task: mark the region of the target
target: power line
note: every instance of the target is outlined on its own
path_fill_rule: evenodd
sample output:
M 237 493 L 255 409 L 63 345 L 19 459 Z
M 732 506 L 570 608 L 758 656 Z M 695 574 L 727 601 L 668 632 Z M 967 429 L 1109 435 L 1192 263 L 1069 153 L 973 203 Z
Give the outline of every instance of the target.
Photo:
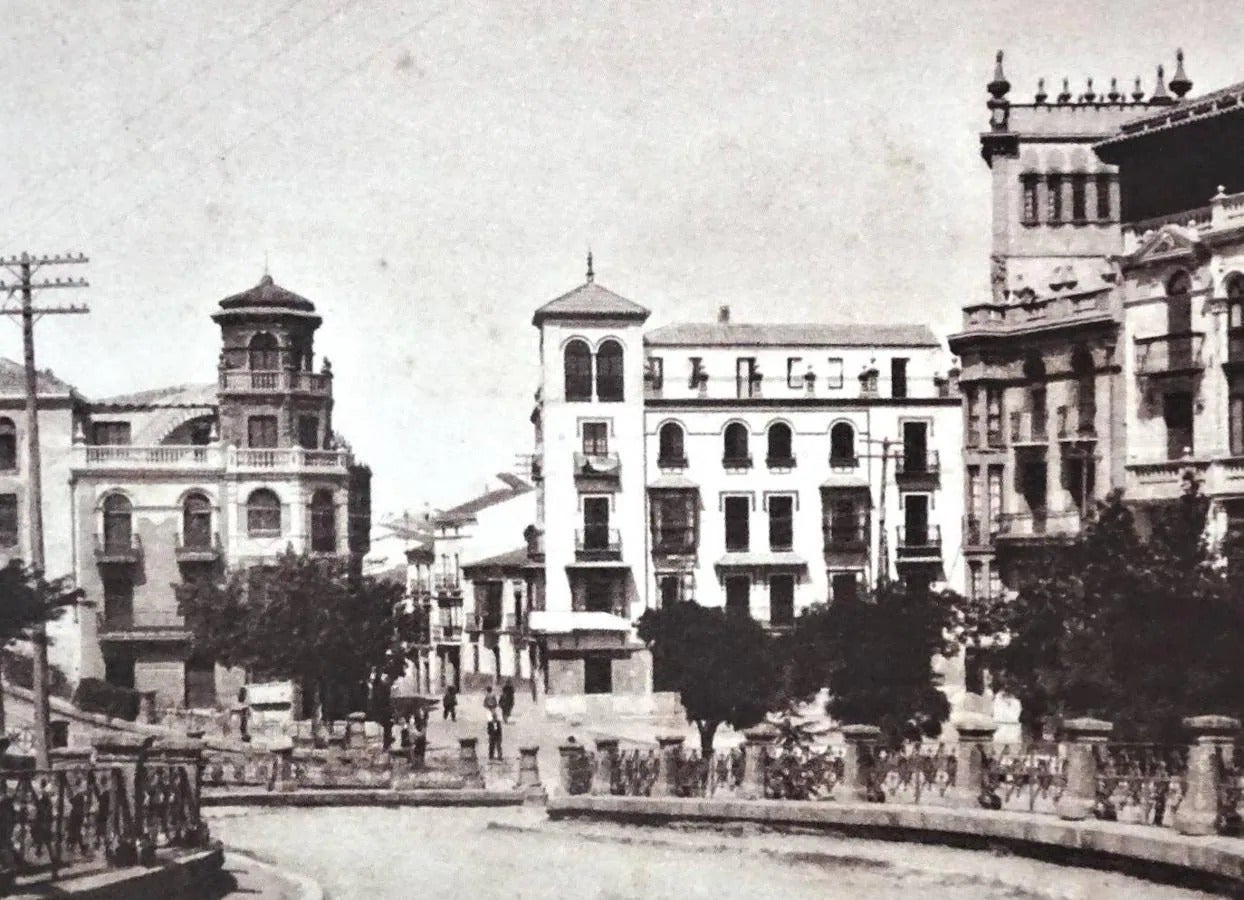
M 343 0 L 293 41 L 275 53 L 264 57 L 259 63 L 243 72 L 236 81 L 243 83 L 249 77 L 302 44 L 332 19 L 362 0 Z M 149 145 L 142 146 L 111 167 L 102 179 L 94 184 L 92 189 L 96 191 L 136 158 L 149 154 L 159 141 Z M 80 197 L 74 196 L 67 199 L 40 218 L 30 228 L 38 228 L 52 220 L 63 211 L 80 202 Z M 176 131 L 182 126 L 190 123 L 199 112 L 193 110 L 190 114 L 164 126 L 161 131 L 165 133 Z M 213 102 L 228 94 L 234 85 L 230 85 L 207 98 L 202 105 L 204 109 Z
M 311 93 L 303 96 L 300 103 L 296 104 L 284 113 L 267 121 L 241 138 L 218 151 L 214 157 L 223 158 L 253 138 L 282 123 L 300 109 L 302 105 L 338 85 L 348 77 L 366 67 L 375 58 L 411 34 L 424 27 L 444 13 L 448 7 L 442 8 L 398 33 L 395 38 L 366 57 L 358 64 L 345 70 L 339 75 Z M 185 172 L 182 177 L 160 188 L 104 224 L 104 230 L 109 230 L 134 213 L 146 208 L 170 190 L 179 186 L 212 163 L 211 162 Z

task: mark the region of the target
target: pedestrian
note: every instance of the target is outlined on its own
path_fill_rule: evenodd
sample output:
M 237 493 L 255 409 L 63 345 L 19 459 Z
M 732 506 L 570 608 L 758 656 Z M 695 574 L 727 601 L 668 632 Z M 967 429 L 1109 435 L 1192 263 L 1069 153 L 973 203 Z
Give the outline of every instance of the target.
M 487 725 L 488 747 L 488 760 L 502 760 L 502 723 L 494 708 Z
M 411 717 L 408 715 L 402 720 L 399 734 L 401 750 L 407 750 L 412 746 L 411 741 L 412 733 L 411 724 Z
M 411 760 L 413 768 L 423 768 L 425 764 L 427 741 L 426 718 L 416 715 L 414 719 L 412 737 Z
M 515 690 L 511 680 L 507 679 L 501 691 L 499 705 L 504 722 L 508 724 L 515 704 Z
M 453 684 L 449 684 L 446 688 L 443 697 L 443 720 L 452 719 L 456 723 L 457 689 Z
M 483 705 L 490 717 L 495 717 L 498 704 L 497 696 L 493 694 L 492 687 L 490 686 L 486 688 L 485 696 L 483 700 Z

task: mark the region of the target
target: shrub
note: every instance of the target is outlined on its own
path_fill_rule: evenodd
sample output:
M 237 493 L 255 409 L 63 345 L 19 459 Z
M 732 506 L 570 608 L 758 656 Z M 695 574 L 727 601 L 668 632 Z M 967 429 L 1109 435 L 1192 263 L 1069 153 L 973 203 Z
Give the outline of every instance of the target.
M 73 697 L 74 704 L 80 709 L 130 721 L 135 721 L 138 715 L 141 695 L 138 691 L 111 684 L 99 678 L 84 678 L 79 683 Z

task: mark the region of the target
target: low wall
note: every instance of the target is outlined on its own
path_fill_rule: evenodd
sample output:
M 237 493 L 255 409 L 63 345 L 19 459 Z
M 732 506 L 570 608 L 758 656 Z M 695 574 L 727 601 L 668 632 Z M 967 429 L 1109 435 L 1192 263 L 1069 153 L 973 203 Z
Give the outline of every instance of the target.
M 202 807 L 263 807 L 267 808 L 368 806 L 385 807 L 420 806 L 512 806 L 523 805 L 526 796 L 518 791 L 478 790 L 474 789 L 436 789 L 401 791 L 377 789 L 316 789 L 295 792 L 217 791 L 202 794 L 201 803 Z
M 136 866 L 112 870 L 57 882 L 53 888 L 12 895 L 21 900 L 32 900 L 51 896 L 79 898 L 83 900 L 166 900 L 173 897 L 208 896 L 208 889 L 219 885 L 223 861 L 223 850 L 218 846 L 211 849 L 188 854 L 155 867 Z
M 1004 847 L 1018 853 L 1057 862 L 1115 868 L 1143 877 L 1233 893 L 1244 891 L 1244 842 L 1236 838 L 1184 836 L 1166 829 L 1104 821 L 1065 821 L 1047 815 L 910 805 L 803 801 L 681 799 L 611 796 L 550 797 L 546 808 L 551 819 L 586 818 L 632 823 L 663 824 L 674 822 L 748 822 L 778 828 L 813 828 L 862 837 L 929 841 L 970 848 Z

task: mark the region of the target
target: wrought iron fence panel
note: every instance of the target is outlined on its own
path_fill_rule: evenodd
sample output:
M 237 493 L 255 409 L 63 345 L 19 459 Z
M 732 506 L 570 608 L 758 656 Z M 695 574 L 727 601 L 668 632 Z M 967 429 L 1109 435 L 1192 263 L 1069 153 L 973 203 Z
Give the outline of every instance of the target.
M 803 747 L 791 747 L 767 753 L 763 760 L 765 797 L 771 799 L 809 800 L 828 799 L 842 786 L 845 773 L 845 761 L 840 748 L 830 748 L 823 751 L 818 751 Z
M 650 749 L 634 749 L 620 751 L 615 759 L 612 775 L 611 792 L 616 795 L 629 796 L 650 796 L 658 773 L 658 754 Z
M 897 748 L 870 747 L 866 745 L 861 748 L 867 774 L 867 796 L 872 801 L 917 804 L 924 802 L 943 803 L 946 793 L 955 783 L 957 762 L 953 747 L 944 744 L 930 745 L 912 744 Z
M 1241 806 L 1244 799 L 1244 765 L 1242 765 L 1244 747 L 1236 746 L 1228 748 L 1218 748 L 1215 758 L 1217 801 L 1218 809 L 1217 830 L 1223 833 L 1238 836 L 1244 833 L 1244 815 L 1241 811 Z
M 1027 745 L 994 745 L 986 750 L 983 791 L 998 797 L 1002 809 L 1049 813 L 1053 813 L 1066 787 L 1066 759 L 1057 744 L 1041 742 Z
M 110 860 L 118 842 L 119 827 L 114 794 L 118 789 L 112 771 L 85 768 L 49 771 L 0 772 L 0 857 L 11 859 L 19 873 L 50 869 L 54 872 L 64 866 L 99 857 Z
M 1169 827 L 1186 791 L 1188 756 L 1187 747 L 1137 743 L 1109 743 L 1093 745 L 1096 767 L 1097 807 L 1094 813 L 1100 818 Z

